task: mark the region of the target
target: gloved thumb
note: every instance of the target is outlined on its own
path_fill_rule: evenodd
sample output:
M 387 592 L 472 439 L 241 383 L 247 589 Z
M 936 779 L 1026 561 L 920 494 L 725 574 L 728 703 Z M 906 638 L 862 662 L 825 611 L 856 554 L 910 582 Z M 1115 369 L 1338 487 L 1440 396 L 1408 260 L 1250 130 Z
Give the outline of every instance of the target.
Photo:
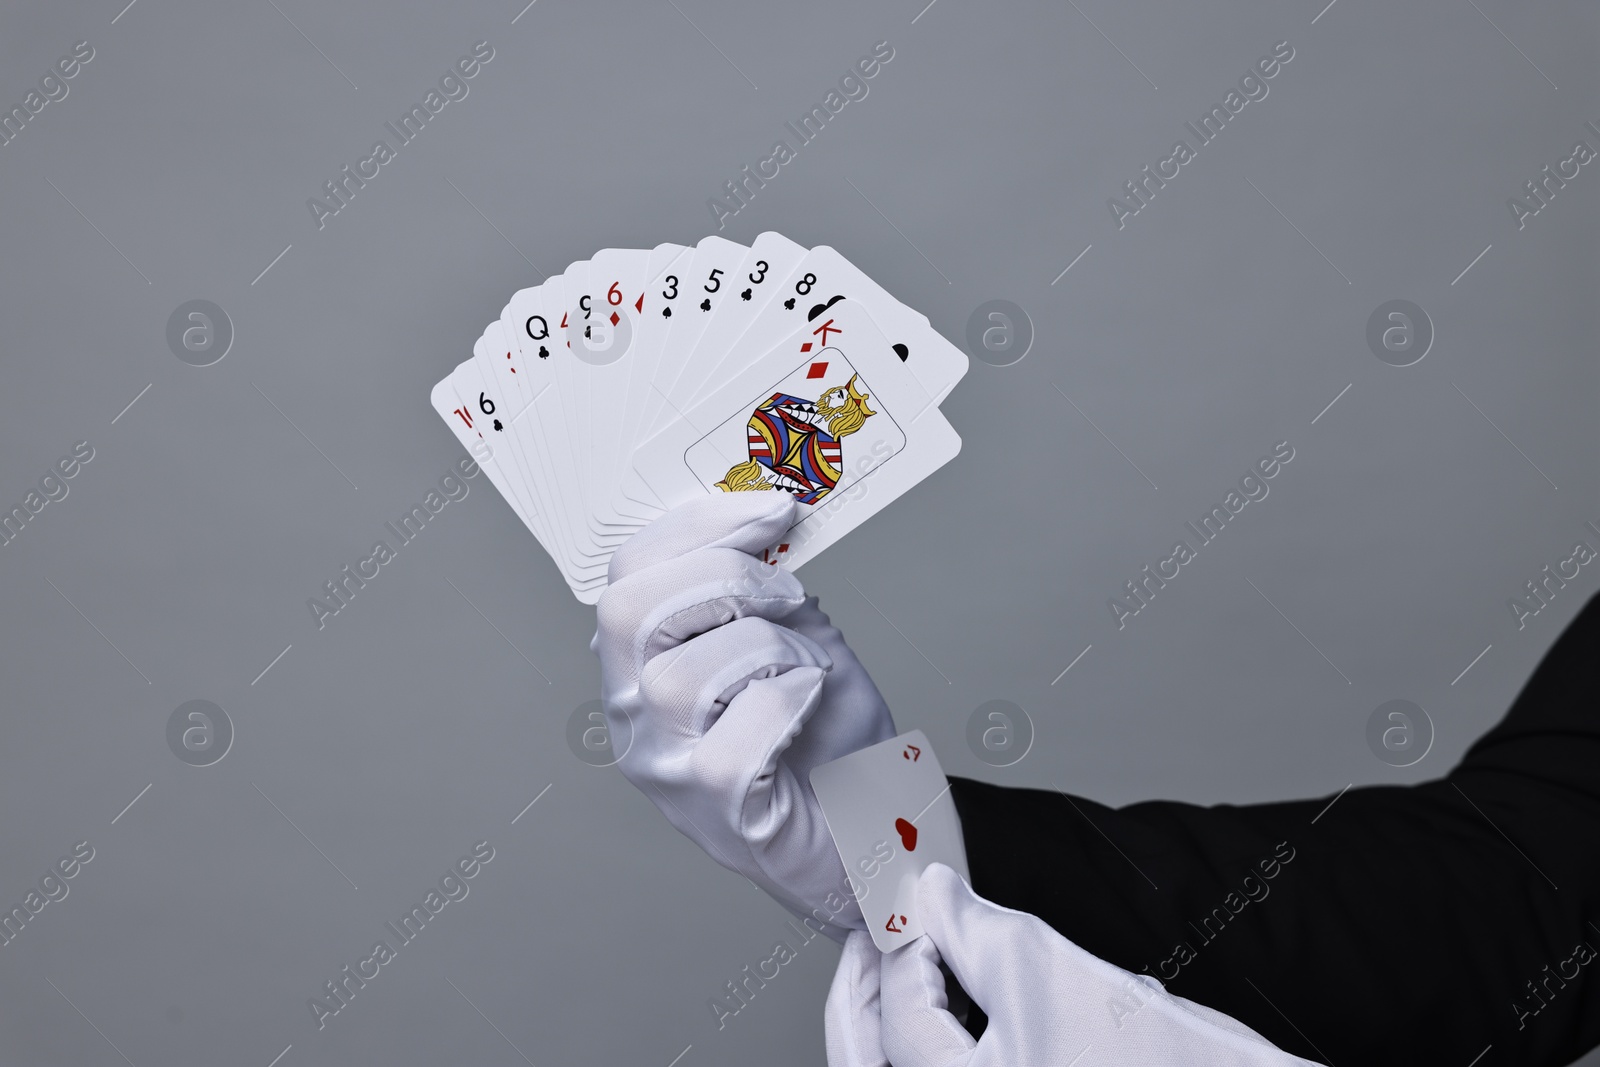
M 880 1025 L 883 1049 L 895 1067 L 962 1067 L 970 1062 L 977 1044 L 947 1008 L 947 994 L 943 976 L 938 967 L 940 953 L 930 938 L 925 935 L 883 956 L 881 964 Z M 924 906 L 919 892 L 919 908 Z
M 1037 917 L 1007 909 L 980 898 L 951 867 L 935 863 L 924 870 L 918 882 L 917 900 L 926 940 L 931 941 L 960 984 L 985 1011 L 991 1014 L 1007 1005 L 1026 1003 L 1031 990 L 1028 975 L 1038 973 L 1028 962 L 1037 963 L 1049 945 L 1059 941 L 1059 936 Z
M 776 756 L 799 726 L 796 716 L 813 706 L 813 693 L 832 664 L 825 650 L 804 636 L 757 616 L 733 620 L 657 656 L 644 666 L 640 686 L 657 727 L 702 744 L 702 738 L 730 715 L 735 701 L 743 708 L 722 733 L 738 733 L 725 760 L 728 770 L 753 776 L 762 772 L 762 755 Z M 762 693 L 746 695 L 751 687 L 802 668 L 814 668 L 787 684 L 800 686 L 790 699 L 773 699 Z M 719 751 L 715 743 L 703 755 L 713 758 Z
M 692 500 L 669 511 L 619 546 L 611 557 L 607 582 L 614 585 L 627 576 L 651 566 L 708 547 L 730 547 L 753 555 L 777 542 L 794 522 L 795 503 L 787 493 L 773 491 L 724 493 Z
M 880 997 L 880 976 L 881 954 L 866 931 L 854 930 L 847 937 L 825 1006 L 825 1031 L 828 1067 L 890 1067 L 881 1042 Z

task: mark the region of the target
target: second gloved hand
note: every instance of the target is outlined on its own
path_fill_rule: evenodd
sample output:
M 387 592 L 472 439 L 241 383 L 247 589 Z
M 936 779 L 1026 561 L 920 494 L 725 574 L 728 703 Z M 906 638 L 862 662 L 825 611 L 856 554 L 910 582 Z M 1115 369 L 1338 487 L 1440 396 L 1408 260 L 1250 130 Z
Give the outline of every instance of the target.
M 919 877 L 917 900 L 926 936 L 883 956 L 864 933 L 850 935 L 825 1009 L 829 1067 L 1039 1067 L 1074 1064 L 1078 1067 L 1308 1067 L 1312 1062 L 1285 1053 L 1232 1017 L 1167 992 L 1158 984 L 1101 960 L 1059 935 L 1039 918 L 1001 907 L 980 898 L 947 866 L 933 863 Z M 946 1008 L 946 987 L 938 966 L 941 957 L 990 1021 L 976 1042 Z
M 754 556 L 780 539 L 793 521 L 795 504 L 785 493 L 751 491 L 706 498 L 676 508 L 624 543 L 613 556 L 592 647 L 602 662 L 602 696 L 614 743 L 627 746 L 617 766 L 675 825 L 721 864 L 746 876 L 795 913 L 825 921 L 834 937 L 864 925 L 808 779 L 811 768 L 895 735 L 889 710 L 862 665 L 793 575 Z

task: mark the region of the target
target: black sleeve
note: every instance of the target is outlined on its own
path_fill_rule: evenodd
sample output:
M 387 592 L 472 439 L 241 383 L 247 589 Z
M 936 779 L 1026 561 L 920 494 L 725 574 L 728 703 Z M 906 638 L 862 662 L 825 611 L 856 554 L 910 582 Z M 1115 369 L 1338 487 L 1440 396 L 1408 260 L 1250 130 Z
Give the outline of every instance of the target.
M 1289 1052 L 1336 1066 L 1431 1063 L 1480 1066 L 1564 1067 L 1600 1042 L 1600 603 L 1600 596 L 1588 604 L 1547 655 L 1502 722 L 1477 742 L 1446 778 L 1411 787 L 1364 787 L 1313 800 L 1242 806 L 1149 802 L 1113 809 L 1075 796 L 951 779 L 976 892 L 997 903 L 1037 915 L 1078 945 L 1130 971 L 1150 973 L 1172 992 L 1232 1015 Z

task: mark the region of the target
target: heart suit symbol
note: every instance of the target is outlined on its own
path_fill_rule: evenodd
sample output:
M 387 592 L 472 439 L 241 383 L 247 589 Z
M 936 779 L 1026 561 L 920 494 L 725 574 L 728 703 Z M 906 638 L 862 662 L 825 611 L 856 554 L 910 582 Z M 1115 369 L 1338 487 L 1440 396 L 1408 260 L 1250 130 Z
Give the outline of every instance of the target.
M 916 826 L 902 818 L 896 818 L 894 827 L 900 837 L 903 847 L 908 851 L 915 851 L 918 833 Z

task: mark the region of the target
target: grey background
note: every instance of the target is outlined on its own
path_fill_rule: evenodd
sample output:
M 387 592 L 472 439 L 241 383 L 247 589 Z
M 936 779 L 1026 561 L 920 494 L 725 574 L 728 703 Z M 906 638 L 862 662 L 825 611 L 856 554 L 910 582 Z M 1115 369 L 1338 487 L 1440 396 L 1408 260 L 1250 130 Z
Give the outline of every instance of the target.
M 955 0 L 756 6 L 720 0 L 578 5 L 561 1 L 325 4 L 112 2 L 8 5 L 0 17 L 0 101 L 10 107 L 81 38 L 96 57 L 0 156 L 0 499 L 8 508 L 79 439 L 96 457 L 1 555 L 0 898 L 9 908 L 77 840 L 97 856 L 0 956 L 0 1061 L 33 1064 L 619 1063 L 821 1063 L 821 1008 L 837 951 L 819 938 L 719 1032 L 706 1002 L 784 933 L 785 912 L 678 836 L 618 774 L 576 760 L 563 740 L 568 713 L 596 693 L 592 618 L 483 477 L 320 633 L 305 604 L 460 458 L 426 398 L 512 291 L 602 247 L 695 241 L 713 228 L 706 202 L 881 39 L 896 51 L 878 76 L 723 232 L 746 243 L 764 228 L 836 247 L 960 344 L 971 309 L 994 297 L 1025 307 L 1037 332 L 1031 354 L 1006 369 L 977 362 L 945 406 L 965 445 L 957 460 L 802 573 L 874 674 L 904 729 L 926 729 L 949 771 L 1123 802 L 1155 797 L 1241 802 L 1335 793 L 1350 783 L 1418 781 L 1442 773 L 1504 710 L 1543 652 L 1598 583 L 1592 566 L 1520 632 L 1505 603 L 1597 521 L 1595 188 L 1591 165 L 1519 233 L 1505 202 L 1598 122 L 1592 7 L 1482 0 L 1054 4 Z M 319 1033 L 305 1002 L 483 837 L 497 850 L 470 890 Z M 1121 632 L 1105 604 L 1280 439 L 1297 451 L 1270 489 Z M 480 39 L 496 54 L 470 87 L 319 233 L 304 204 Z M 1228 129 L 1119 233 L 1105 203 L 1281 39 L 1297 55 Z M 1423 362 L 1395 369 L 1366 349 L 1366 317 L 1392 297 L 1426 308 L 1438 334 Z M 965 747 L 968 715 L 995 698 L 1027 709 L 1038 738 L 1016 766 L 992 770 Z M 193 297 L 225 307 L 237 335 L 225 360 L 195 369 L 166 349 L 167 315 Z M 1367 716 L 1395 697 L 1427 709 L 1437 740 L 1419 765 L 1395 770 L 1367 749 Z M 226 759 L 197 769 L 166 748 L 167 717 L 187 699 L 217 701 L 237 731 Z

